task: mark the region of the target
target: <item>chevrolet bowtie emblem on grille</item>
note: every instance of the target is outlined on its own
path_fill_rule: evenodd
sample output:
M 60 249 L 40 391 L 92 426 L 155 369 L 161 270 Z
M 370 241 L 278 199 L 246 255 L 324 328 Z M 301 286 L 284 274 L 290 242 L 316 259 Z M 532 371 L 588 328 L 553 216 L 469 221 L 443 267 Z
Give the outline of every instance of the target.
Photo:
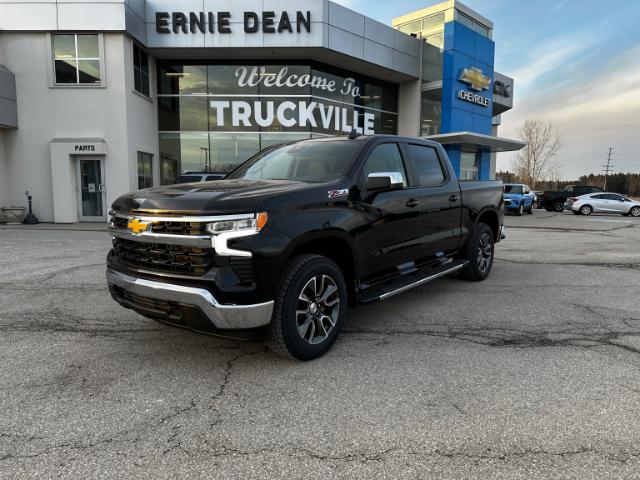
M 491 79 L 483 74 L 482 70 L 476 67 L 463 68 L 460 78 L 460 81 L 464 82 L 470 85 L 473 90 L 479 91 L 486 90 L 490 87 Z
M 128 231 L 134 234 L 139 234 L 150 230 L 151 222 L 146 222 L 141 220 L 137 218 L 133 218 L 128 221 L 127 228 Z

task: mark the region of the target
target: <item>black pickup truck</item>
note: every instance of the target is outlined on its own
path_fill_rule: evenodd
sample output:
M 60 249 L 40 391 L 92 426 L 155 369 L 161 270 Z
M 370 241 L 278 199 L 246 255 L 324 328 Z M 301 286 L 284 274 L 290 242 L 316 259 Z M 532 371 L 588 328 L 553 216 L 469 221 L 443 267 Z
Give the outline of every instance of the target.
M 579 185 L 571 185 L 566 187 L 564 191 L 544 191 L 541 204 L 547 211 L 551 211 L 562 212 L 564 209 L 564 205 L 568 197 L 575 197 L 591 193 L 604 192 L 601 188 L 593 186 Z
M 494 243 L 503 238 L 503 183 L 493 181 L 459 182 L 441 145 L 432 142 L 393 136 L 353 136 L 301 141 L 264 150 L 217 182 L 174 185 L 138 191 L 118 198 L 112 206 L 110 224 L 113 246 L 107 257 L 107 281 L 112 297 L 123 306 L 159 321 L 201 332 L 236 338 L 263 336 L 274 351 L 306 361 L 324 354 L 333 344 L 345 320 L 348 306 L 374 303 L 458 270 L 467 280 L 485 280 L 493 265 Z

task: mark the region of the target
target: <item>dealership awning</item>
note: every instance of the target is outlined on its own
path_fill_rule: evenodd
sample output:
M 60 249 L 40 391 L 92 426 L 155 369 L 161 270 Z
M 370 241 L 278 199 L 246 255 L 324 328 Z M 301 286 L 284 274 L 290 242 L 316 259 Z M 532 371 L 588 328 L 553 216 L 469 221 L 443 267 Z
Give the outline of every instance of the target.
M 493 152 L 498 152 L 517 151 L 524 147 L 526 143 L 521 141 L 470 132 L 455 132 L 451 133 L 447 133 L 422 137 L 422 138 L 438 142 L 444 145 L 448 145 L 452 144 L 471 147 L 482 147 L 490 149 Z

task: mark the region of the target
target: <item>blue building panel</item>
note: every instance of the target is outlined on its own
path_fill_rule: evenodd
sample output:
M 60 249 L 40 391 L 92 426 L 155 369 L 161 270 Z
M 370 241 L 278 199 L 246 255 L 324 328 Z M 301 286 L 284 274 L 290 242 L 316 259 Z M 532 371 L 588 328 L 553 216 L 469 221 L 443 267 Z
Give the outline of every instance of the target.
M 493 107 L 493 88 L 495 45 L 492 40 L 457 22 L 447 22 L 444 27 L 441 134 L 467 131 L 491 136 Z M 489 149 L 476 147 L 477 155 L 478 179 L 489 179 L 491 174 L 491 153 Z M 462 145 L 449 144 L 444 147 L 448 154 L 455 170 L 459 175 Z M 464 145 L 465 150 L 475 148 L 471 145 Z

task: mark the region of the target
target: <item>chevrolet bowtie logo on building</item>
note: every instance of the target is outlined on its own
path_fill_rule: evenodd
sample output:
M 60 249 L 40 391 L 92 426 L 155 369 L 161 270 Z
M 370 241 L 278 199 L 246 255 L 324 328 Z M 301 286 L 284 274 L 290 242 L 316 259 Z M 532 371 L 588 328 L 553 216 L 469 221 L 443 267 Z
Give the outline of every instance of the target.
M 479 91 L 488 90 L 491 82 L 491 78 L 483 74 L 482 70 L 476 67 L 463 68 L 460 78 L 460 81 L 464 82 L 470 85 L 473 90 Z
M 152 223 L 143 221 L 137 218 L 133 218 L 128 221 L 127 228 L 128 231 L 134 234 L 140 234 L 144 232 L 150 231 L 150 226 L 151 228 Z

